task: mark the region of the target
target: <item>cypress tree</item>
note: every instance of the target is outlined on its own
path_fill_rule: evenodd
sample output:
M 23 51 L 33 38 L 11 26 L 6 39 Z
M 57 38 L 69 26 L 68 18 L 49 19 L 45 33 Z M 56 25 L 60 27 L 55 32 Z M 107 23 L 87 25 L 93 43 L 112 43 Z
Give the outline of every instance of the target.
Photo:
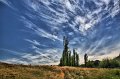
M 72 54 L 71 59 L 71 66 L 74 66 L 74 56 Z
M 60 60 L 60 64 L 58 65 L 63 66 L 78 66 L 79 64 L 78 65 L 79 61 L 79 57 L 76 51 L 75 50 L 74 48 L 73 51 L 73 55 L 71 55 L 71 52 L 68 47 L 69 42 L 67 38 L 64 36 L 63 39 L 63 45 L 64 47 L 62 56 Z
M 75 66 L 76 58 L 76 53 L 74 48 L 73 50 L 73 66 Z
M 87 66 L 88 58 L 87 54 L 85 54 L 84 57 L 85 66 Z
M 79 66 L 79 56 L 80 55 L 76 54 L 76 66 Z
M 68 57 L 69 63 L 68 61 L 69 64 L 67 65 L 71 66 L 72 65 L 71 62 L 71 51 L 69 51 L 69 59 Z
M 64 35 L 63 39 L 63 43 L 64 47 L 62 58 L 63 61 L 62 62 L 63 64 L 61 65 L 65 66 L 68 65 L 68 45 L 69 43 L 66 37 Z

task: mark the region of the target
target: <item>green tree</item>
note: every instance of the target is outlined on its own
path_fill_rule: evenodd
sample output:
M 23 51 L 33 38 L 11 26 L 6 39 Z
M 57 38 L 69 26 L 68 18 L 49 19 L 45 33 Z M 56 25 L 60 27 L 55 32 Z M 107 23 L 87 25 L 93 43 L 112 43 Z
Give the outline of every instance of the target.
M 79 56 L 76 52 L 76 66 L 79 66 Z
M 108 59 L 104 59 L 100 62 L 99 67 L 106 68 L 115 68 L 120 67 L 120 64 L 118 60 L 110 59 L 106 58 Z
M 71 59 L 71 51 L 69 51 L 69 66 L 72 66 L 71 62 L 72 64 Z
M 87 67 L 94 67 L 94 61 L 89 61 L 91 60 L 87 61 L 86 66 Z
M 73 51 L 73 55 L 71 55 L 71 51 L 70 51 L 68 46 L 69 42 L 67 38 L 65 37 L 63 37 L 63 45 L 64 47 L 62 56 L 60 60 L 60 64 L 58 65 L 63 66 L 78 66 L 79 64 L 79 56 L 75 50 L 74 48 Z
M 84 55 L 84 59 L 85 67 L 87 65 L 88 59 L 88 55 L 86 54 Z
M 64 47 L 62 56 L 60 60 L 60 64 L 61 66 L 65 66 L 69 64 L 69 58 L 68 45 L 69 44 L 68 40 L 64 35 L 63 40 L 63 45 Z
M 77 65 L 76 64 L 76 53 L 74 48 L 73 50 L 73 66 Z

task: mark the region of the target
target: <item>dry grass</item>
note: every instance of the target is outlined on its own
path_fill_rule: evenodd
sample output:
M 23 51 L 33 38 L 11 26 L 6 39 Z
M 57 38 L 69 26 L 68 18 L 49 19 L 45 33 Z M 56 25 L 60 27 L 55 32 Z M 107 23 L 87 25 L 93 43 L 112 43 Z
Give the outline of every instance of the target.
M 39 66 L 23 65 L 16 65 L 4 64 L 0 64 L 0 79 L 120 79 L 120 69 L 108 69 L 98 68 L 100 69 L 96 68 L 86 68 L 74 67 L 70 67 L 64 66 L 66 67 L 52 66 Z

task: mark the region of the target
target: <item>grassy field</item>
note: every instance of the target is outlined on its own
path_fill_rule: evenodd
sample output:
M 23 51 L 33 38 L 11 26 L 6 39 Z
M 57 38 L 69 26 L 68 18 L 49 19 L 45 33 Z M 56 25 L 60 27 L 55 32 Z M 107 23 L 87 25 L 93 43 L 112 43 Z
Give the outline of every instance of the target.
M 72 67 L 66 67 L 68 66 L 63 67 L 55 66 L 41 66 L 21 65 L 0 64 L 0 79 L 120 79 L 120 69 L 110 69 L 94 68 L 88 68 Z

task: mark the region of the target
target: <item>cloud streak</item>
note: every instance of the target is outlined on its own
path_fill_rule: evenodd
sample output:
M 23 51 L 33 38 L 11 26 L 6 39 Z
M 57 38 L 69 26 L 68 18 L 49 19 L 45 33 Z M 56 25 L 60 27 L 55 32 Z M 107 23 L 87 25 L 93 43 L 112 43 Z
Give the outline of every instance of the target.
M 13 0 L 14 1 L 6 0 L 0 0 L 2 3 L 13 9 L 20 18 L 18 18 L 21 23 L 23 23 L 22 30 L 24 30 L 29 33 L 24 33 L 24 38 L 20 38 L 24 40 L 25 44 L 28 44 L 28 49 L 26 46 L 26 50 L 25 54 L 20 57 L 20 59 L 14 58 L 5 61 L 10 62 L 16 63 L 14 62 L 20 61 L 17 63 L 23 63 L 28 64 L 26 63 L 31 63 L 35 64 L 40 63 L 44 64 L 49 63 L 58 63 L 60 57 L 62 52 L 61 50 L 63 49 L 62 44 L 63 36 L 68 36 L 70 43 L 69 47 L 72 48 L 77 48 L 78 52 L 83 56 L 84 53 L 88 53 L 91 57 L 95 54 L 99 59 L 102 54 L 105 56 L 111 51 L 111 53 L 115 51 L 118 52 L 120 51 L 118 49 L 120 41 L 119 35 L 120 33 L 119 25 L 120 5 L 120 1 L 118 0 L 22 0 L 18 2 Z M 26 53 L 29 49 L 30 53 Z

